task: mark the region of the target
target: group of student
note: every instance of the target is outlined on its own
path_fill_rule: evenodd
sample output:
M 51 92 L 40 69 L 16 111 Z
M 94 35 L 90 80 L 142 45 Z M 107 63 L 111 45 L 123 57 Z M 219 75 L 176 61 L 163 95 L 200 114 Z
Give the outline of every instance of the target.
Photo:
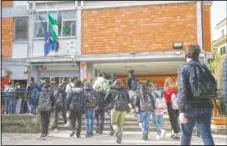
M 48 129 L 50 122 L 51 111 L 54 111 L 54 122 L 50 127 L 55 130 L 58 126 L 59 113 L 61 112 L 66 125 L 70 126 L 71 131 L 70 136 L 76 135 L 79 139 L 81 132 L 82 115 L 85 114 L 86 132 L 86 137 L 90 137 L 93 136 L 93 116 L 96 120 L 96 133 L 102 134 L 104 126 L 105 116 L 105 112 L 110 112 L 111 121 L 110 128 L 110 135 L 116 135 L 116 142 L 121 143 L 122 139 L 122 135 L 125 117 L 127 112 L 134 109 L 138 116 L 138 121 L 142 134 L 142 140 L 148 140 L 149 133 L 150 119 L 151 115 L 154 124 L 157 130 L 156 140 L 164 139 L 166 132 L 162 127 L 163 119 L 163 115 L 168 112 L 169 113 L 170 121 L 174 133 L 171 137 L 174 139 L 179 139 L 179 134 L 180 130 L 178 120 L 177 120 L 179 112 L 171 106 L 168 105 L 171 96 L 176 95 L 176 86 L 171 78 L 166 79 L 164 90 L 155 86 L 148 86 L 146 82 L 137 80 L 134 74 L 134 70 L 132 68 L 129 72 L 129 76 L 127 80 L 127 87 L 124 87 L 123 82 L 114 75 L 108 81 L 100 72 L 93 85 L 87 80 L 79 81 L 81 80 L 74 78 L 70 82 L 68 78 L 63 78 L 62 83 L 58 85 L 54 82 L 54 78 L 50 78 L 50 83 L 44 82 L 39 86 L 38 108 L 41 118 L 41 138 L 48 135 Z M 28 86 L 33 84 L 31 82 Z

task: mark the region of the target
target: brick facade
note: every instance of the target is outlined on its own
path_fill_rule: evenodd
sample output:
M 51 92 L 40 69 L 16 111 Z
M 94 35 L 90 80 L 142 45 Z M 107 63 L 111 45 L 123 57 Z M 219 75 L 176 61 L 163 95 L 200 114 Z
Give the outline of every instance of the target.
M 13 6 L 13 1 L 2 1 L 2 6 Z
M 12 49 L 13 33 L 13 18 L 3 18 L 2 21 L 2 55 L 3 59 L 11 59 L 12 57 Z
M 191 3 L 166 4 L 158 5 L 137 6 L 127 7 L 110 8 L 94 9 L 90 9 L 82 10 L 82 54 L 97 54 L 118 53 L 141 52 L 162 51 L 173 50 L 173 42 L 179 41 L 183 42 L 184 47 L 189 44 L 193 43 L 197 43 L 196 12 L 196 1 Z
M 210 6 L 208 5 L 204 5 L 202 9 L 203 9 L 202 14 L 203 21 L 202 19 L 203 26 L 202 31 L 203 29 L 203 48 L 204 48 L 206 52 L 211 52 L 211 25 L 210 27 L 211 23 L 210 25 L 211 20 L 210 15 Z

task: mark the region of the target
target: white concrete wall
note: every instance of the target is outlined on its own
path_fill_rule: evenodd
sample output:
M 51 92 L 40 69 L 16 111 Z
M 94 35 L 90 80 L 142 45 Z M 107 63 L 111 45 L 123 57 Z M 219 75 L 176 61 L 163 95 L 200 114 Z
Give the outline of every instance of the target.
M 218 29 L 218 38 L 221 38 L 222 36 L 222 30 L 224 30 L 224 35 L 227 35 L 227 25 L 226 27 L 227 24 L 224 25 Z
M 25 41 L 25 43 L 13 43 L 12 48 L 12 59 L 22 59 L 27 58 L 27 51 L 28 45 Z
M 63 38 L 59 39 L 59 48 L 58 52 L 50 52 L 48 56 L 62 56 L 74 54 L 79 54 L 80 51 L 79 50 L 77 44 L 77 40 L 75 39 L 74 39 Z M 30 53 L 29 57 L 43 57 L 44 55 L 44 39 L 33 39 L 33 45 L 31 55 Z

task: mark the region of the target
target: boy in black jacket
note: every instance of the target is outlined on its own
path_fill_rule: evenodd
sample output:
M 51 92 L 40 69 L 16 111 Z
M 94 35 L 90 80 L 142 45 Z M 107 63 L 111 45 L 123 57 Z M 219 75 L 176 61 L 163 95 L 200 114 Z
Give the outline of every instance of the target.
M 82 88 L 82 82 L 78 80 L 75 83 L 75 87 L 72 88 L 72 90 L 70 90 L 66 98 L 67 108 L 70 112 L 70 118 L 72 134 L 71 132 L 70 137 L 74 136 L 75 132 L 78 139 L 80 137 L 81 129 L 82 114 L 84 110 L 85 106 L 86 99 L 84 91 Z M 75 122 L 77 122 L 77 129 L 75 126 Z

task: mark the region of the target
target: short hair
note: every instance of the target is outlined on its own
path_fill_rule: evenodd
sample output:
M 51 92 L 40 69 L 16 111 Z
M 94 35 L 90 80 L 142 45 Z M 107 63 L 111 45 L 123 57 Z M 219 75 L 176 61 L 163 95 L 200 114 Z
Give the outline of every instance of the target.
M 134 69 L 130 69 L 128 72 L 129 74 L 133 74 L 134 73 Z
M 31 81 L 34 81 L 34 77 L 31 77 Z
M 63 77 L 62 82 L 68 82 L 70 80 L 66 77 Z
M 113 87 L 115 85 L 119 85 L 123 86 L 123 83 L 121 79 L 116 79 L 113 84 Z
M 55 82 L 55 77 L 51 77 L 50 80 L 50 82 Z
M 186 57 L 194 59 L 198 59 L 200 54 L 201 50 L 199 45 L 188 45 L 185 51 L 185 53 Z
M 75 84 L 75 87 L 81 87 L 82 86 L 82 82 L 80 80 L 76 80 L 74 84 Z
M 98 77 L 102 77 L 103 76 L 102 73 L 99 72 L 98 75 Z
M 74 77 L 70 80 L 73 82 L 74 82 L 79 79 L 78 78 L 78 77 Z

